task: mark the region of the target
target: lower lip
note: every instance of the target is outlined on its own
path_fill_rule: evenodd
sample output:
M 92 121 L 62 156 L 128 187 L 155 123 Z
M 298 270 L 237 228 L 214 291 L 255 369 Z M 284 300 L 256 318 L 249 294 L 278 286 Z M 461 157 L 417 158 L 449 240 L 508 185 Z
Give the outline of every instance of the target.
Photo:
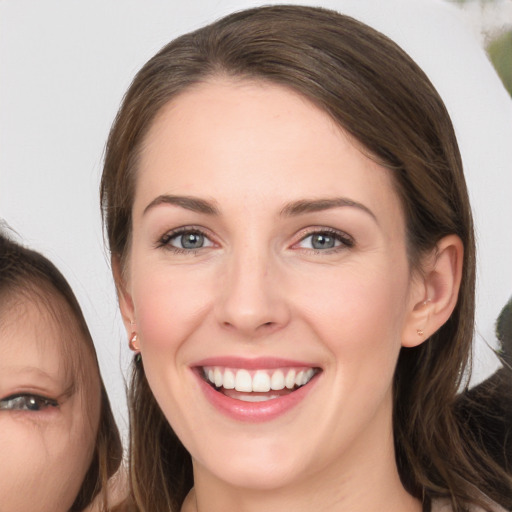
M 261 402 L 247 402 L 228 397 L 222 393 L 217 391 L 200 376 L 199 368 L 195 373 L 198 380 L 202 391 L 210 403 L 218 410 L 224 414 L 235 420 L 255 423 L 260 422 L 270 421 L 284 414 L 301 403 L 315 385 L 318 379 L 319 375 L 315 375 L 307 384 L 287 395 Z

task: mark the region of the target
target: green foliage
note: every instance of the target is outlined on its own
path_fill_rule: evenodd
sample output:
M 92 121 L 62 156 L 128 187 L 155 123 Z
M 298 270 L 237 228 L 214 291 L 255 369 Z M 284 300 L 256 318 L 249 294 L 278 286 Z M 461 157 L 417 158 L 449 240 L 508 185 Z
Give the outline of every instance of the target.
M 491 41 L 487 48 L 488 55 L 509 94 L 512 96 L 512 30 L 509 30 Z

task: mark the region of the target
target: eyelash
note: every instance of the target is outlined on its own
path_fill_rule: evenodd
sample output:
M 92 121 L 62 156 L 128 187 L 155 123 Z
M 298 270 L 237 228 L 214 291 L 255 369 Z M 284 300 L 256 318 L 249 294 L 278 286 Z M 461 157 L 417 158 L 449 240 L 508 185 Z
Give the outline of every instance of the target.
M 338 252 L 355 246 L 355 241 L 351 236 L 344 232 L 331 228 L 319 227 L 317 228 L 310 228 L 300 239 L 294 246 L 296 246 L 306 240 L 306 239 L 315 235 L 326 235 L 333 238 L 341 244 L 327 249 L 303 248 L 299 247 L 296 249 L 314 253 L 315 254 L 329 254 Z
M 172 246 L 171 241 L 179 237 L 187 234 L 192 235 L 198 235 L 203 237 L 213 245 L 213 243 L 208 235 L 202 229 L 191 226 L 179 228 L 168 232 L 159 239 L 156 244 L 156 248 L 163 248 L 173 252 L 176 254 L 197 254 L 201 250 L 211 246 L 202 247 L 195 249 L 189 249 Z
M 0 400 L 0 410 L 10 410 L 34 412 L 39 412 L 44 409 L 51 407 L 58 407 L 58 403 L 56 400 L 36 394 L 24 393 L 11 395 Z M 37 408 L 30 408 L 34 406 Z
M 157 241 L 156 248 L 164 248 L 177 254 L 182 254 L 193 255 L 206 248 L 211 247 L 214 243 L 206 233 L 202 229 L 191 226 L 179 228 L 168 232 Z M 337 252 L 345 249 L 354 247 L 355 243 L 354 239 L 349 235 L 341 231 L 331 228 L 320 227 L 316 228 L 311 228 L 291 247 L 294 247 L 303 242 L 308 238 L 317 235 L 324 235 L 334 238 L 335 241 L 340 243 L 331 248 L 324 249 L 306 248 L 297 247 L 297 250 L 301 250 L 309 252 L 313 251 L 316 254 L 328 254 Z M 197 235 L 202 237 L 210 243 L 210 245 L 194 248 L 182 248 L 171 245 L 171 241 L 176 240 L 179 236 L 188 235 Z

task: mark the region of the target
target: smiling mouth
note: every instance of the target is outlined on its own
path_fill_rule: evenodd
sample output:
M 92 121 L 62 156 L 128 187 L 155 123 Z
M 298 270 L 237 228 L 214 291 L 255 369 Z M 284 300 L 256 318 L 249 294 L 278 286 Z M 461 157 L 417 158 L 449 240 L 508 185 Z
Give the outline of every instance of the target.
M 251 370 L 213 366 L 205 366 L 201 368 L 201 376 L 212 388 L 228 397 L 247 402 L 261 402 L 276 399 L 290 394 L 308 384 L 321 370 L 317 368 L 307 367 Z

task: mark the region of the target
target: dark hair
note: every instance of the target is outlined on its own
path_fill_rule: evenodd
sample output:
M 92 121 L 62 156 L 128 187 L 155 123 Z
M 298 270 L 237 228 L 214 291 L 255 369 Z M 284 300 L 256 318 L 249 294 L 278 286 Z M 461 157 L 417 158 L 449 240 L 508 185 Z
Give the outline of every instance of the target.
M 486 379 L 471 389 L 463 391 L 457 398 L 456 405 L 456 411 L 467 432 L 477 443 L 481 445 L 492 460 L 510 474 L 512 474 L 512 297 L 503 308 L 496 322 L 496 335 L 500 345 L 498 353 L 502 366 Z M 504 495 L 511 494 L 505 485 L 501 490 Z M 501 481 L 497 481 L 495 485 L 501 485 Z
M 88 353 L 93 364 L 92 369 L 100 383 L 101 394 L 97 399 L 101 399 L 100 415 L 92 461 L 70 512 L 80 511 L 90 504 L 100 491 L 104 491 L 103 506 L 107 511 L 108 499 L 106 491 L 107 481 L 119 468 L 122 458 L 122 447 L 119 433 L 111 410 L 110 403 L 100 373 L 93 342 L 79 304 L 69 284 L 57 268 L 44 256 L 19 244 L 0 230 L 0 297 L 2 306 L 12 300 L 35 300 L 43 306 L 49 308 L 60 317 L 66 313 L 71 313 L 72 320 L 82 335 L 68 338 L 82 344 Z M 78 354 L 83 352 L 78 351 L 75 346 L 60 347 L 72 363 L 70 368 L 65 368 L 72 376 L 74 382 L 78 380 L 84 381 L 84 365 L 80 363 Z M 69 312 L 56 311 L 60 305 L 54 305 L 56 298 L 61 298 L 69 308 Z M 1 309 L 0 314 L 5 314 Z M 88 366 L 87 371 L 92 370 Z
M 428 341 L 415 348 L 402 348 L 395 374 L 393 418 L 397 465 L 405 488 L 419 499 L 447 495 L 458 512 L 470 501 L 486 506 L 474 490 L 475 486 L 507 505 L 511 498 L 496 494 L 496 481 L 511 489 L 511 479 L 496 466 L 481 465 L 486 456 L 468 440 L 454 413 L 453 403 L 469 366 L 474 323 L 475 252 L 472 217 L 456 138 L 447 110 L 429 79 L 410 57 L 387 37 L 358 21 L 326 9 L 295 6 L 271 6 L 234 13 L 210 25 L 180 37 L 168 44 L 139 71 L 125 96 L 108 138 L 101 188 L 102 211 L 113 259 L 123 265 L 130 248 L 131 218 L 139 155 L 146 135 L 160 109 L 187 88 L 219 75 L 279 84 L 297 92 L 331 116 L 336 123 L 354 137 L 373 160 L 393 170 L 395 186 L 400 197 L 406 221 L 409 264 L 418 269 L 421 256 L 432 249 L 443 236 L 455 233 L 464 244 L 463 274 L 458 301 L 451 317 Z M 131 481 L 133 498 L 141 510 L 178 510 L 192 483 L 190 458 L 159 409 L 146 380 L 141 363 L 135 365 L 130 399 L 131 413 Z

